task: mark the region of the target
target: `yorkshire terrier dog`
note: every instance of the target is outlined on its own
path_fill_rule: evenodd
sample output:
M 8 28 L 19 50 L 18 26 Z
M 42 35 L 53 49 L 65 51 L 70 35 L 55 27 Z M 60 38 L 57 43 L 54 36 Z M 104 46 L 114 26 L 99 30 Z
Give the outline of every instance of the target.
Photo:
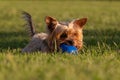
M 60 45 L 64 43 L 64 44 L 71 45 L 75 46 L 79 51 L 82 48 L 83 44 L 83 27 L 86 23 L 87 22 L 87 18 L 77 19 L 70 22 L 67 22 L 65 23 L 57 21 L 56 19 L 49 16 L 46 16 L 45 20 L 46 24 L 47 32 L 45 33 L 36 33 L 34 27 L 33 22 L 32 24 L 32 19 L 30 14 L 26 12 L 23 12 L 23 15 L 26 21 L 27 21 L 27 25 L 30 31 L 31 35 L 31 37 L 32 37 L 30 42 L 29 43 L 26 47 L 22 49 L 22 52 L 27 52 L 27 53 L 31 52 L 35 52 L 38 51 L 50 53 L 56 51 L 54 50 L 59 51 L 60 51 Z

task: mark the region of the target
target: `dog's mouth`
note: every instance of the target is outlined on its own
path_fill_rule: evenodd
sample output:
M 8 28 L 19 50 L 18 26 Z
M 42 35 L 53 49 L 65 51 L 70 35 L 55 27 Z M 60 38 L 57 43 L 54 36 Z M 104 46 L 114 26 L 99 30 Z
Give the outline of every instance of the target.
M 59 45 L 66 44 L 64 45 L 75 46 L 77 49 L 77 47 L 78 46 L 74 45 L 74 41 L 70 40 L 67 40 L 63 42 Z
M 68 41 L 61 42 L 60 45 L 64 44 L 67 45 L 76 47 L 78 50 L 81 46 L 81 44 L 75 44 L 75 43 L 68 40 Z
M 74 41 L 72 40 L 67 40 L 63 42 L 60 44 L 64 44 L 74 46 Z

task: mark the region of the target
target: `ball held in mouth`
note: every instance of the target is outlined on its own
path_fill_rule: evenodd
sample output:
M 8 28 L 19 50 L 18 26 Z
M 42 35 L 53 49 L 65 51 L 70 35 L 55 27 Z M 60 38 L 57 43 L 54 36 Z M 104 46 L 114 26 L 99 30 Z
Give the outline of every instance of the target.
M 60 47 L 63 53 L 66 52 L 70 54 L 77 54 L 78 52 L 77 48 L 75 46 L 69 45 L 63 43 L 63 44 L 60 45 Z

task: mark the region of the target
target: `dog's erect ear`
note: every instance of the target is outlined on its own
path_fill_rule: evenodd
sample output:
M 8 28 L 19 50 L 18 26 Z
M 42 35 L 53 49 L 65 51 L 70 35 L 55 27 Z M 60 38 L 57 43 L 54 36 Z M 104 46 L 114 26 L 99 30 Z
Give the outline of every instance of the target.
M 83 27 L 86 23 L 87 22 L 87 18 L 83 18 L 81 19 L 75 20 L 74 23 L 75 26 L 79 26 L 80 28 L 84 28 Z
M 54 30 L 57 24 L 57 20 L 56 19 L 49 16 L 46 16 L 45 20 L 48 30 L 51 32 Z

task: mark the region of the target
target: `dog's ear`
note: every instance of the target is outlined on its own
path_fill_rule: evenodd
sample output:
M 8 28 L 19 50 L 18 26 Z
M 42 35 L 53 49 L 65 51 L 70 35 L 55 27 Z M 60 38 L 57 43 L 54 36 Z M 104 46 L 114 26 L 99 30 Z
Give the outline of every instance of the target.
M 49 16 L 46 16 L 45 20 L 48 30 L 51 32 L 54 30 L 57 24 L 58 23 L 56 19 Z
M 86 23 L 87 22 L 87 18 L 84 18 L 76 20 L 73 22 L 75 26 L 79 26 L 80 28 L 84 28 L 83 27 Z

